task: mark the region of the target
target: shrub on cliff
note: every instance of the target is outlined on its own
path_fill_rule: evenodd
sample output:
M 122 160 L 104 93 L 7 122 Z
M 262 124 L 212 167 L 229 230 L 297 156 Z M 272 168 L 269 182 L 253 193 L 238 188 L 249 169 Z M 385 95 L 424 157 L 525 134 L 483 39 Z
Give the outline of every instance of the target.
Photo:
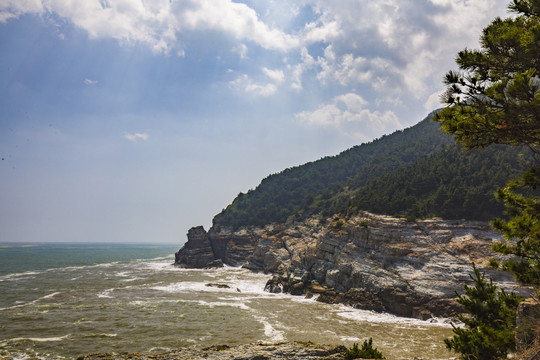
M 358 358 L 367 359 L 384 359 L 384 357 L 380 351 L 376 348 L 373 348 L 372 343 L 372 338 L 369 338 L 369 340 L 365 340 L 361 348 L 359 348 L 358 344 L 354 342 L 353 346 L 346 351 L 345 356 L 349 360 Z
M 450 339 L 444 339 L 447 348 L 461 354 L 460 359 L 467 360 L 471 359 L 484 360 L 506 359 L 508 352 L 513 351 L 515 347 L 516 310 L 522 297 L 513 293 L 508 294 L 503 290 L 498 290 L 491 280 L 488 282 L 485 278 L 485 273 L 481 273 L 473 263 L 474 275 L 470 275 L 475 285 L 471 287 L 464 285 L 465 295 L 459 295 L 457 300 L 465 309 L 468 313 L 457 315 L 458 319 L 467 327 L 463 328 L 452 325 L 455 335 Z

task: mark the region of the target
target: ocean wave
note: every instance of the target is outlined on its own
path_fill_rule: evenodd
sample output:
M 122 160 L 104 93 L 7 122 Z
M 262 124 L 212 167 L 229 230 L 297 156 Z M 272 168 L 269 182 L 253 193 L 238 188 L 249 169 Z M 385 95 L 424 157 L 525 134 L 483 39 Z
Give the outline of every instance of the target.
M 230 302 L 224 301 L 209 301 L 199 300 L 197 301 L 192 301 L 194 302 L 201 306 L 210 307 L 208 308 L 221 307 L 228 307 L 239 308 L 239 309 L 248 311 L 253 310 L 245 304 L 246 303 L 236 301 L 236 300 Z
M 27 272 L 17 273 L 13 273 L 0 276 L 0 282 L 9 281 L 16 281 L 24 277 L 32 277 L 30 278 L 36 277 L 33 275 L 38 275 L 43 273 L 45 271 L 25 271 Z
M 37 342 L 54 342 L 63 341 L 73 335 L 71 334 L 67 334 L 63 336 L 53 337 L 23 337 L 8 339 L 6 341 L 7 343 L 14 342 L 28 341 Z
M 0 308 L 0 311 L 13 309 L 17 308 L 26 307 L 24 306 L 34 305 L 40 301 L 42 300 L 51 298 L 61 293 L 59 292 L 53 292 L 53 293 L 43 296 L 29 302 L 23 302 L 19 304 L 2 308 Z
M 430 326 L 443 327 L 452 327 L 446 319 L 438 319 L 422 320 L 418 319 L 401 317 L 386 313 L 379 313 L 372 311 L 356 309 L 345 305 L 339 305 L 337 309 L 332 311 L 337 315 L 348 320 L 361 321 L 372 323 L 379 323 L 401 325 L 420 327 Z
M 275 329 L 272 325 L 268 320 L 268 319 L 262 316 L 255 316 L 254 318 L 262 324 L 264 329 L 264 334 L 266 338 L 265 340 L 271 342 L 278 342 L 285 341 L 285 338 L 284 331 L 279 330 Z
M 115 333 L 94 333 L 92 334 L 87 334 L 82 336 L 82 337 L 87 338 L 102 338 L 115 337 L 119 336 Z
M 109 288 L 111 289 L 107 289 L 101 292 L 96 295 L 99 298 L 112 298 L 114 297 L 110 294 L 117 288 Z

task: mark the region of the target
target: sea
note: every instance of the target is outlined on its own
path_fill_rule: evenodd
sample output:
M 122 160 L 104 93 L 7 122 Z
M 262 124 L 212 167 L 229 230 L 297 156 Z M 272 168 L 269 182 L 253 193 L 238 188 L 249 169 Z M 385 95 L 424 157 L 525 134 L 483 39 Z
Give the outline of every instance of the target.
M 206 270 L 183 269 L 173 266 L 174 253 L 179 247 L 171 245 L 50 244 L 0 244 L 0 358 L 28 360 L 33 359 L 73 359 L 83 354 L 99 352 L 115 353 L 126 352 L 158 353 L 177 348 L 191 346 L 231 345 L 253 343 L 272 343 L 288 341 L 309 341 L 321 344 L 353 346 L 371 337 L 374 345 L 389 359 L 450 359 L 456 357 L 446 349 L 443 340 L 452 336 L 452 328 L 447 319 L 416 320 L 361 310 L 346 306 L 326 304 L 302 297 L 264 292 L 264 286 L 270 275 L 234 267 Z

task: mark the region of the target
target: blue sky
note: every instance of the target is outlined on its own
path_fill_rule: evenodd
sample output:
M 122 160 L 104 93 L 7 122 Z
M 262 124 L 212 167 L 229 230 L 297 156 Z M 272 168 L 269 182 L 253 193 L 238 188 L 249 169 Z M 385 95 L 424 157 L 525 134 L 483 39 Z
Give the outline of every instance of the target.
M 444 73 L 455 68 L 454 57 L 464 47 L 477 48 L 481 29 L 497 16 L 508 17 L 505 1 L 483 0 L 298 0 L 239 1 L 221 0 L 0 0 L 0 233 L 0 242 L 74 241 L 184 243 L 186 230 L 195 225 L 210 226 L 212 217 L 231 202 L 237 194 L 256 187 L 264 176 L 325 156 L 332 155 L 395 130 L 412 126 L 438 107 Z

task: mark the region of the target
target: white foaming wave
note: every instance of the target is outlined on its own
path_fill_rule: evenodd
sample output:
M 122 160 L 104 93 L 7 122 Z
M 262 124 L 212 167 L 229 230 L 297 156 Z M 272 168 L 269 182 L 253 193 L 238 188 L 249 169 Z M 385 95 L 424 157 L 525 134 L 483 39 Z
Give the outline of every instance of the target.
M 169 293 L 203 292 L 206 293 L 236 293 L 246 295 L 255 295 L 258 297 L 273 297 L 282 295 L 280 294 L 272 294 L 264 291 L 265 282 L 240 279 L 232 280 L 228 279 L 218 278 L 215 284 L 225 285 L 229 287 L 207 286 L 208 282 L 196 281 L 187 281 L 151 287 L 151 289 L 162 291 Z
M 90 338 L 110 337 L 117 337 L 117 334 L 115 333 L 102 333 L 96 334 L 98 333 L 94 334 L 83 335 L 83 337 Z
M 162 261 L 153 259 L 150 261 L 143 261 L 140 267 L 146 270 L 149 270 L 157 272 L 161 272 L 166 271 L 175 272 L 204 271 L 208 271 L 203 269 L 189 269 L 180 267 L 174 265 L 172 261 Z M 174 259 L 169 259 L 172 260 Z
M 9 281 L 16 281 L 21 278 L 28 277 L 34 277 L 41 274 L 49 272 L 62 271 L 73 271 L 90 268 L 101 267 L 107 268 L 115 265 L 119 264 L 118 260 L 113 262 L 105 263 L 100 263 L 89 265 L 74 266 L 70 266 L 54 268 L 50 268 L 42 270 L 34 270 L 18 273 L 13 273 L 0 276 L 0 282 Z
M 109 288 L 111 289 L 107 289 L 97 294 L 97 297 L 102 298 L 112 298 L 114 297 L 110 294 L 117 288 Z
M 41 342 L 52 342 L 61 341 L 66 339 L 70 337 L 72 334 L 67 334 L 67 335 L 56 337 L 32 338 L 34 337 L 24 337 L 8 339 L 7 341 L 10 342 L 26 341 Z
M 159 286 L 154 286 L 150 289 L 161 291 L 168 293 L 181 293 L 204 292 L 222 292 L 231 291 L 231 289 L 212 287 L 207 286 L 202 282 L 194 282 L 187 281 L 183 282 L 173 283 L 167 285 Z
M 24 307 L 29 305 L 33 305 L 44 299 L 49 299 L 61 293 L 59 292 L 53 292 L 53 293 L 40 297 L 32 301 L 11 306 L 2 308 L 0 308 L 0 311 L 7 310 Z
M 285 340 L 284 331 L 278 330 L 273 327 L 267 319 L 261 316 L 255 316 L 254 318 L 262 324 L 264 328 L 264 333 L 267 341 L 274 342 L 280 342 Z
M 48 356 L 45 357 L 38 354 L 26 353 L 22 353 L 18 352 L 16 353 L 9 353 L 9 359 L 16 360 L 50 360 L 52 359 Z M 56 359 L 64 359 L 63 357 L 59 357 Z M 0 349 L 3 345 L 1 342 L 0 344 Z
M 333 311 L 337 315 L 345 319 L 372 323 L 387 323 L 400 325 L 423 326 L 452 327 L 445 319 L 440 319 L 422 320 L 418 319 L 401 317 L 386 313 L 379 313 L 372 311 L 356 309 L 345 305 L 339 305 L 337 309 Z
M 36 275 L 42 274 L 44 271 L 25 271 L 27 272 L 17 273 L 13 273 L 0 276 L 0 282 L 9 281 L 16 281 L 24 277 L 30 277 Z
M 268 295 L 269 293 L 264 291 L 265 284 L 271 277 L 271 275 L 255 273 L 250 270 L 239 267 L 235 267 L 225 266 L 225 267 L 216 269 L 216 273 L 220 278 L 220 283 L 228 284 L 231 288 L 238 289 L 243 293 L 247 294 Z
M 38 299 L 38 300 L 51 298 L 61 293 L 59 292 L 53 292 L 53 293 L 46 295 Z
M 213 302 L 201 300 L 197 300 L 199 301 L 192 301 L 195 303 L 199 304 L 199 305 L 211 308 L 220 307 L 230 307 L 239 308 L 239 309 L 248 311 L 252 310 L 252 309 L 242 302 L 236 302 L 238 301 L 231 302 L 223 301 Z
M 341 338 L 340 336 L 340 341 L 344 343 L 353 342 L 359 342 L 363 339 L 361 339 L 357 337 L 343 336 Z
M 117 261 L 112 261 L 114 262 L 102 263 L 95 263 L 91 265 L 70 266 L 55 268 L 50 268 L 45 270 L 45 272 L 66 271 L 70 271 L 70 272 L 79 270 L 83 269 L 96 268 L 108 268 L 119 264 L 121 262 Z

